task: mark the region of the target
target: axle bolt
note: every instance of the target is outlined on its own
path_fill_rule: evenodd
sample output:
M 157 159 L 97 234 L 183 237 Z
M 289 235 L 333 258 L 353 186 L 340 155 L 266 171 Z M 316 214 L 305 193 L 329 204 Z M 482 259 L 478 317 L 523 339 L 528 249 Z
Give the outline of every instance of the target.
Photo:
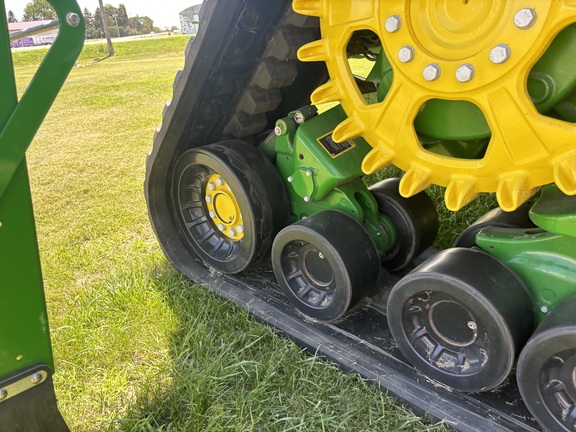
M 456 77 L 459 82 L 463 83 L 471 81 L 474 77 L 475 73 L 475 71 L 474 67 L 470 64 L 462 64 L 456 71 Z
M 214 211 L 210 211 L 209 214 L 210 218 L 214 219 L 216 216 Z
M 550 311 L 549 310 L 547 306 L 542 306 L 540 310 L 541 310 L 542 313 L 546 314 Z
M 516 26 L 520 29 L 524 30 L 529 28 L 533 26 L 536 21 L 537 16 L 535 10 L 530 8 L 524 8 L 519 10 L 518 10 L 514 17 L 514 22 Z
M 220 187 L 224 185 L 225 184 L 224 180 L 220 177 L 218 177 L 215 181 L 217 186 L 221 186 Z
M 213 182 L 209 182 L 207 186 L 208 190 L 212 191 L 216 189 L 216 184 Z
M 281 123 L 280 123 L 275 127 L 274 132 L 276 136 L 280 136 L 284 134 L 284 129 L 285 131 L 284 125 Z
M 291 176 L 290 175 L 287 179 L 288 182 L 291 183 L 294 181 L 293 177 Z
M 304 199 L 305 202 L 310 202 L 311 198 L 309 196 L 305 196 Z
M 307 177 L 311 177 L 313 173 L 312 172 L 311 170 L 307 170 L 305 174 L 306 174 Z
M 235 237 L 237 235 L 237 231 L 234 229 L 232 228 L 228 230 L 228 235 L 231 237 Z
M 242 234 L 244 231 L 243 225 L 238 225 L 237 228 L 238 233 Z
M 502 64 L 508 60 L 511 54 L 510 48 L 504 44 L 499 44 L 493 48 L 490 52 L 490 61 L 496 64 Z
M 294 115 L 294 119 L 297 124 L 302 124 L 305 122 L 305 118 L 303 114 L 300 112 L 296 112 Z
M 385 25 L 386 30 L 390 33 L 394 33 L 400 30 L 402 23 L 401 18 L 397 15 L 392 15 L 386 20 Z
M 398 53 L 398 57 L 399 61 L 403 63 L 407 63 L 413 60 L 415 55 L 414 50 L 411 46 L 405 46 L 400 49 Z
M 477 326 L 475 322 L 471 321 L 470 320 L 467 324 L 467 327 L 473 330 L 476 330 L 477 328 Z
M 437 80 L 440 76 L 441 74 L 441 70 L 439 65 L 434 63 L 429 65 L 424 68 L 423 72 L 423 76 L 425 80 L 430 82 L 433 81 Z
M 211 195 L 207 195 L 205 198 L 205 200 L 207 203 L 211 203 L 212 201 L 212 197 Z
M 219 225 L 218 223 L 218 228 L 222 233 L 225 229 L 225 226 L 221 223 Z

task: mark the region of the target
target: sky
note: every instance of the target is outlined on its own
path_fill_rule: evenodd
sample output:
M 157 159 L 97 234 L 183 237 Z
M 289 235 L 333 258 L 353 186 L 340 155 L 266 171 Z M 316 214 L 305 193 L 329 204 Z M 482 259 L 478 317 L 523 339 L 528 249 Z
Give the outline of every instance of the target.
M 166 0 L 162 1 L 156 0 L 103 0 L 104 5 L 110 4 L 116 7 L 121 3 L 125 5 L 129 16 L 148 16 L 154 21 L 154 25 L 162 29 L 175 25 L 180 27 L 179 14 L 181 11 L 191 6 L 202 3 L 202 0 Z M 24 8 L 31 0 L 4 0 L 5 4 L 6 10 L 12 10 L 20 21 L 22 17 Z M 99 6 L 98 0 L 77 0 L 81 9 L 87 8 L 93 13 Z

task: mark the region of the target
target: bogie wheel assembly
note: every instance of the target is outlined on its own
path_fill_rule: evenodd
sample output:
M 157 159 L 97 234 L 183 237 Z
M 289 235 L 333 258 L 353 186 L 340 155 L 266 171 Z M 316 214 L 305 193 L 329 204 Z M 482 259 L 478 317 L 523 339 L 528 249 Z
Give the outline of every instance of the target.
M 375 290 L 380 270 L 380 259 L 376 248 L 372 240 L 361 224 L 348 215 L 338 211 L 327 210 L 315 214 L 283 229 L 276 237 L 272 250 L 272 264 L 278 283 L 290 301 L 303 313 L 313 318 L 323 321 L 333 321 L 343 316 L 345 312 L 363 297 L 370 294 Z
M 457 390 L 468 392 L 479 392 L 493 389 L 501 384 L 509 375 L 521 346 L 528 339 L 533 327 L 532 303 L 528 291 L 520 279 L 497 260 L 481 251 L 460 248 L 441 251 L 405 277 L 393 288 L 388 301 L 388 322 L 392 333 L 401 350 L 414 365 L 428 376 Z
M 277 171 L 264 155 L 251 146 L 240 141 L 228 141 L 186 151 L 180 156 L 174 168 L 172 183 L 172 198 L 176 217 L 185 243 L 206 262 L 215 269 L 227 273 L 238 273 L 268 255 L 275 234 L 287 224 L 288 210 L 287 198 Z
M 434 204 L 424 191 L 409 198 L 402 197 L 398 190 L 400 179 L 392 178 L 380 182 L 368 188 L 377 200 L 379 211 L 389 217 L 394 225 L 396 236 L 393 247 L 383 255 L 382 260 L 385 267 L 392 271 L 400 270 L 404 268 L 426 249 L 431 246 L 435 239 L 438 231 L 438 216 Z
M 574 431 L 576 427 L 576 297 L 570 297 L 557 306 L 543 321 L 533 336 L 524 348 L 519 359 L 517 369 L 517 379 L 523 399 L 532 413 L 543 427 L 551 431 Z

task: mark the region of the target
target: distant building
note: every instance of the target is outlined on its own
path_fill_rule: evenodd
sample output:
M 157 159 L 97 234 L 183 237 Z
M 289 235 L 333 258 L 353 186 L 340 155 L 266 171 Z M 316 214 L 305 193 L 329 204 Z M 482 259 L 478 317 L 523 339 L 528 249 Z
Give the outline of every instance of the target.
M 11 46 L 16 47 L 38 45 L 45 45 L 53 43 L 58 33 L 58 27 L 32 36 L 22 38 L 11 42 Z M 28 30 L 31 28 L 50 23 L 52 20 L 43 20 L 41 21 L 20 22 L 12 23 L 8 23 L 9 34 L 21 31 Z
M 198 4 L 190 7 L 180 12 L 180 21 L 182 34 L 195 34 L 198 32 L 199 12 L 202 4 Z

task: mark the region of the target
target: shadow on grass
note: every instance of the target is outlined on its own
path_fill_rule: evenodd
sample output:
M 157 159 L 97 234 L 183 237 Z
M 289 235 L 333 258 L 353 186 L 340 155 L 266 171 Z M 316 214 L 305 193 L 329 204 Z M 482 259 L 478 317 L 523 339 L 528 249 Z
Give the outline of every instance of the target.
M 336 366 L 304 352 L 292 342 L 279 336 L 275 330 L 258 322 L 244 310 L 185 279 L 166 263 L 150 275 L 152 282 L 177 317 L 177 329 L 169 337 L 169 364 L 154 377 L 140 386 L 133 405 L 129 407 L 124 418 L 115 420 L 109 430 L 132 431 L 249 431 L 255 430 L 344 431 L 378 431 L 387 430 L 408 431 L 443 430 L 438 427 L 425 425 L 407 409 L 397 406 L 374 386 L 370 386 L 356 376 L 342 373 Z

